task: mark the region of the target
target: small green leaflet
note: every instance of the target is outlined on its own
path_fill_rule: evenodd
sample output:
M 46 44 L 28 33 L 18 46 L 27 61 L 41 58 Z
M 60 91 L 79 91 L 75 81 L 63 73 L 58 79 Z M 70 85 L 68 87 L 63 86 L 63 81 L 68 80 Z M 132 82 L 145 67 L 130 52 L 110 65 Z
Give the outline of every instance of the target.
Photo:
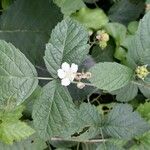
M 92 74 L 92 78 L 90 80 L 93 85 L 101 89 L 105 90 L 109 92 L 119 89 L 122 87 L 126 86 L 132 79 L 133 73 L 131 69 L 127 67 L 117 63 L 103 62 L 105 63 L 99 63 L 97 64 L 89 70 Z
M 13 101 L 17 105 L 21 103 L 27 98 L 30 96 L 37 86 L 38 84 L 37 73 L 34 67 L 30 62 L 25 56 L 23 53 L 22 53 L 10 43 L 6 43 L 5 41 L 1 40 L 0 41 L 0 104 L 3 105 L 1 104 L 5 105 L 5 104 Z
M 72 99 L 67 89 L 62 86 L 61 86 L 59 82 L 54 80 L 42 88 L 40 95 L 36 101 L 35 100 L 35 104 L 33 108 L 33 117 L 35 129 L 38 131 L 40 137 L 44 139 L 49 139 L 49 141 L 51 137 L 60 136 L 64 130 L 66 130 L 70 127 L 70 123 L 72 122 L 75 109 L 73 104 Z M 64 134 L 65 135 L 69 133 Z
M 83 7 L 85 7 L 85 5 L 83 1 L 81 0 L 72 0 L 74 1 L 70 0 L 53 0 L 55 4 L 56 3 L 61 9 L 61 12 L 66 16 L 68 16 L 75 12 L 76 11 Z
M 113 108 L 106 117 L 104 121 L 103 131 L 109 136 L 114 137 L 112 138 L 125 139 L 130 139 L 136 136 L 142 135 L 142 134 L 150 129 L 150 127 L 141 117 L 137 112 L 133 112 L 133 108 L 130 105 L 126 104 L 118 104 L 113 107 Z
M 79 24 L 75 21 L 71 20 L 70 18 L 66 18 L 66 19 L 59 23 L 58 24 L 52 32 L 51 37 L 47 45 L 46 46 L 45 56 L 44 59 L 48 70 L 54 78 L 55 76 L 56 78 L 57 71 L 60 67 L 63 62 L 66 62 L 70 64 L 73 63 L 78 64 L 78 65 L 82 63 L 89 51 L 89 45 L 87 44 L 88 38 L 88 32 Z
M 34 130 L 29 126 L 25 123 L 20 121 L 19 119 L 21 118 L 23 109 L 25 109 L 21 106 L 20 106 L 15 109 L 11 110 L 0 110 L 0 140 L 5 143 L 9 144 L 13 144 L 14 139 L 15 141 L 19 141 L 28 137 L 34 133 Z

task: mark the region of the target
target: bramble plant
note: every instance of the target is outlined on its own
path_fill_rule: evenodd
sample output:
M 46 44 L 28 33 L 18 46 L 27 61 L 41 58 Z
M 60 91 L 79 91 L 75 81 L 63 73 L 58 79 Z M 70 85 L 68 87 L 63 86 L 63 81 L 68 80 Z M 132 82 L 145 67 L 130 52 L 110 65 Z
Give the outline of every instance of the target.
M 150 150 L 150 38 L 150 14 L 149 9 L 150 1 L 138 0 L 109 0 L 106 2 L 99 0 L 36 0 L 1 0 L 0 36 L 0 150 L 68 150 Z

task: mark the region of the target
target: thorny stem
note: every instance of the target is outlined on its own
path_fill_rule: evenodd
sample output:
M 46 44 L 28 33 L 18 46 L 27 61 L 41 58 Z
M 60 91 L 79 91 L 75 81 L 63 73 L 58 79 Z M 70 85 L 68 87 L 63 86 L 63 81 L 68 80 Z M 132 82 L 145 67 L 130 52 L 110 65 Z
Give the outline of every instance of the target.
M 51 141 L 65 141 L 74 142 L 87 143 L 99 143 L 108 141 L 108 139 L 100 139 L 86 140 L 83 141 L 79 139 L 65 139 L 61 138 L 57 137 L 59 138 L 51 138 Z

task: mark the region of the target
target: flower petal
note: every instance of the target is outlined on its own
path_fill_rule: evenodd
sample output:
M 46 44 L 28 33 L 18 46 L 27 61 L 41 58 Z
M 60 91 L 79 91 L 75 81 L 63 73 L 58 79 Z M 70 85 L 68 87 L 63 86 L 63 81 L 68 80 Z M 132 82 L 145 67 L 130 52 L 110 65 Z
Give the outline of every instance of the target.
M 57 72 L 58 77 L 61 79 L 65 78 L 66 74 L 62 69 L 58 69 Z
M 66 72 L 68 72 L 70 69 L 70 65 L 66 62 L 64 62 L 61 67 L 62 67 L 62 69 Z
M 71 65 L 71 70 L 74 74 L 75 73 L 78 71 L 78 65 L 77 65 L 73 63 Z
M 67 78 L 65 78 L 61 80 L 61 84 L 64 86 L 67 86 L 71 83 L 69 79 Z

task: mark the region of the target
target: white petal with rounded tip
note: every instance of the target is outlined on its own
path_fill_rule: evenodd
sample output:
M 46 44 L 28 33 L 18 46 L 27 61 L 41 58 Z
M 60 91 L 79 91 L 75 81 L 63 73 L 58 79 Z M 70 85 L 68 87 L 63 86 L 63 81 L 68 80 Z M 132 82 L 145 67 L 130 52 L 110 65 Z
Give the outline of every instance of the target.
M 64 62 L 61 67 L 62 67 L 63 70 L 67 72 L 68 71 L 70 70 L 70 65 L 68 63 Z
M 73 63 L 71 65 L 71 70 L 74 74 L 75 73 L 78 71 L 78 65 L 77 65 Z
M 69 79 L 67 78 L 65 78 L 61 80 L 61 84 L 64 86 L 67 86 L 71 83 Z
M 57 73 L 58 77 L 61 79 L 65 78 L 66 74 L 64 71 L 65 70 L 59 69 L 58 68 Z

